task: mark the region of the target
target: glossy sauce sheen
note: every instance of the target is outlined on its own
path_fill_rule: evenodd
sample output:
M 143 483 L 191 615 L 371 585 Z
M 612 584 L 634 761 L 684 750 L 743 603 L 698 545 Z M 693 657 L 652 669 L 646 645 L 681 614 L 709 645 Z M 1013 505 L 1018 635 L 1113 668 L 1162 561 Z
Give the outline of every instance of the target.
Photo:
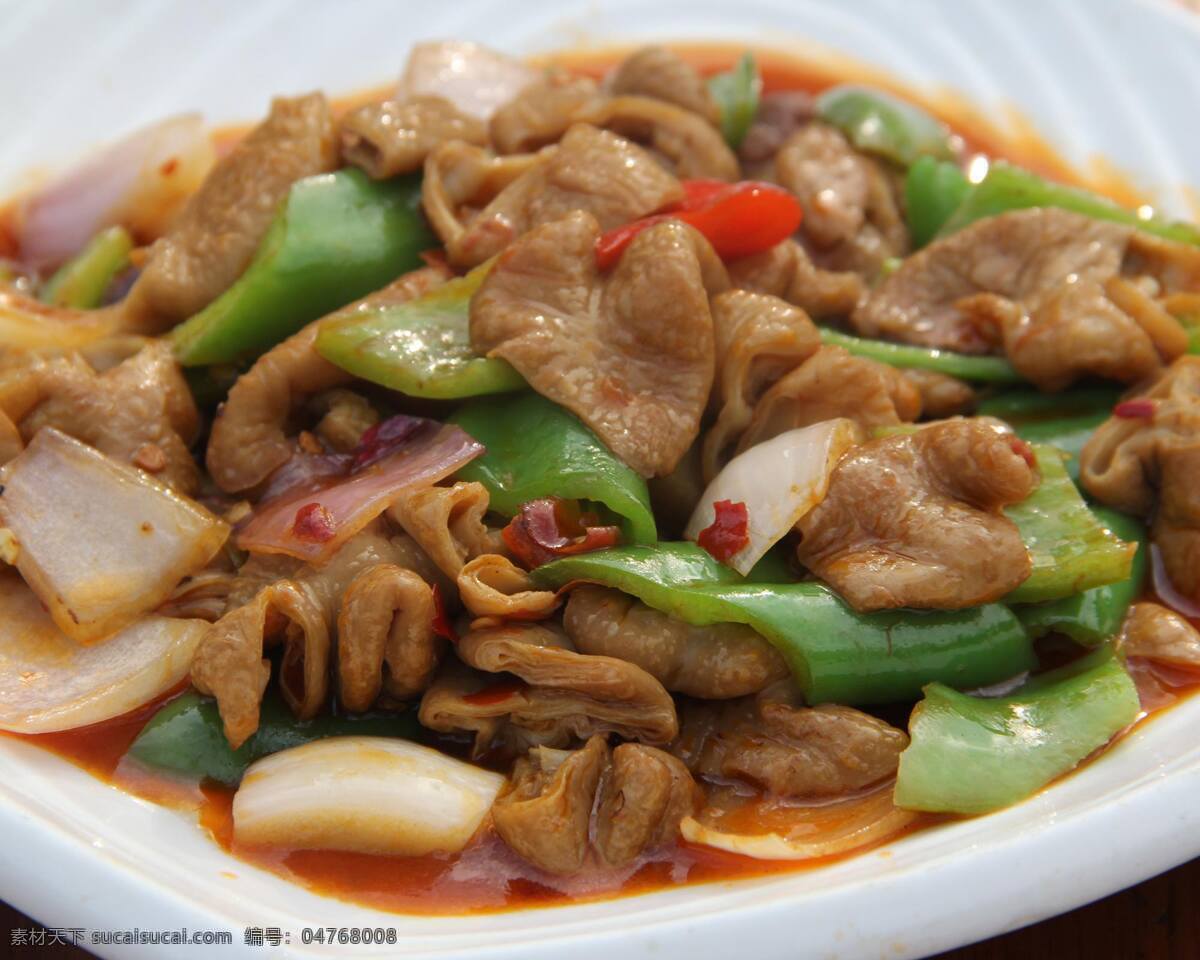
M 531 907 L 642 892 L 688 882 L 722 881 L 822 867 L 836 857 L 796 862 L 756 860 L 682 842 L 624 870 L 592 872 L 577 878 L 555 878 L 532 869 L 489 833 L 457 856 L 395 857 L 326 851 L 249 849 L 232 841 L 232 790 L 221 786 L 192 784 L 157 775 L 121 758 L 145 723 L 169 697 L 123 717 L 80 730 L 18 738 L 51 751 L 123 789 L 156 802 L 197 811 L 199 822 L 220 846 L 240 858 L 321 893 L 385 910 L 413 913 L 447 914 Z M 1072 169 L 1017 116 L 1006 117 L 1013 132 L 1002 132 L 977 116 L 970 104 L 948 93 L 934 98 L 916 96 L 894 80 L 858 64 L 830 65 L 801 62 L 775 52 L 756 52 L 766 91 L 798 89 L 814 92 L 846 80 L 870 82 L 921 103 L 952 126 L 964 138 L 969 150 L 1011 160 L 1060 181 L 1088 187 L 1131 207 L 1146 199 L 1110 168 L 1098 162 L 1086 176 Z M 1148 710 L 1157 710 L 1174 702 L 1200 681 L 1200 677 L 1163 677 L 1143 665 L 1133 671 Z M 543 60 L 598 77 L 612 67 L 627 50 L 561 54 Z M 728 68 L 743 49 L 708 45 L 675 47 L 706 74 Z M 227 127 L 215 134 L 219 152 L 227 152 L 248 127 Z M 338 113 L 387 93 L 383 88 L 337 100 Z M 11 207 L 0 212 L 0 256 L 11 242 Z M 908 830 L 929 829 L 952 818 L 921 815 Z M 481 698 L 508 694 L 506 684 L 477 693 Z M 882 855 L 861 847 L 846 856 Z

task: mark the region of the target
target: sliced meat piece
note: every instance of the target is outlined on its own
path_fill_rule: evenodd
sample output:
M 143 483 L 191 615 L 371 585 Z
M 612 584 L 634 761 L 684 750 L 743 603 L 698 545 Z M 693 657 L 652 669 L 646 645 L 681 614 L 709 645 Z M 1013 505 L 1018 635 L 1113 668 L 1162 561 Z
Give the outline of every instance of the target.
M 696 437 L 714 376 L 714 338 L 708 298 L 728 286 L 725 272 L 711 247 L 698 232 L 677 221 L 664 222 L 638 233 L 611 274 L 599 274 L 593 250 L 602 226 L 588 213 L 580 212 L 538 228 L 521 238 L 494 268 L 471 301 L 471 343 L 478 352 L 507 359 L 539 393 L 575 412 L 619 457 L 645 477 L 670 473 Z
M 476 617 L 496 618 L 500 620 L 540 620 L 550 616 L 558 607 L 561 601 L 554 591 L 536 589 L 527 572 L 514 564 L 507 557 L 493 553 L 486 553 L 476 557 L 461 567 L 457 580 L 459 593 L 466 609 Z M 472 627 L 479 627 L 482 622 L 477 621 Z
M 571 707 L 556 718 L 561 723 L 567 718 L 573 733 L 581 738 L 597 733 L 612 732 L 626 738 L 654 744 L 668 743 L 677 734 L 677 722 L 673 700 L 659 682 L 635 664 L 609 657 L 584 655 L 575 651 L 565 634 L 545 623 L 512 623 L 470 631 L 460 639 L 457 648 L 460 659 L 469 666 L 492 673 L 513 673 L 533 689 L 554 694 Z M 511 711 L 513 722 L 520 724 L 519 711 Z
M 437 611 L 432 587 L 414 572 L 391 563 L 381 563 L 367 569 L 354 578 L 341 596 L 337 622 L 339 694 L 342 706 L 351 711 L 367 711 L 383 691 L 393 700 L 402 701 L 421 693 L 430 685 L 442 655 L 445 641 L 435 635 L 433 626 Z
M 581 653 L 625 660 L 646 671 L 670 691 L 711 700 L 739 697 L 760 691 L 772 683 L 791 675 L 780 653 L 752 629 L 740 624 L 718 624 L 701 628 L 666 615 L 617 590 L 583 584 L 571 592 L 562 621 L 569 637 Z
M 1173 285 L 1194 275 L 1187 266 L 1195 252 L 1144 236 L 1128 226 L 1100 221 L 1060 209 L 1036 208 L 1009 212 L 980 221 L 917 252 L 888 277 L 855 312 L 851 320 L 861 334 L 978 354 L 1001 344 L 1018 371 L 1044 389 L 1060 389 L 1083 375 L 1097 375 L 1132 383 L 1158 372 L 1163 364 L 1187 349 L 1182 330 L 1156 298 L 1187 288 Z
M 443 237 L 451 263 L 464 267 L 474 266 L 493 256 L 532 229 L 561 219 L 576 211 L 586 211 L 599 222 L 601 229 L 610 229 L 653 212 L 683 197 L 679 182 L 660 167 L 646 151 L 619 136 L 583 123 L 571 126 L 557 146 L 546 151 L 528 169 L 502 189 L 486 206 L 467 222 L 461 234 Z
M 751 168 L 772 160 L 782 145 L 795 133 L 815 119 L 817 111 L 815 98 L 806 91 L 787 90 L 767 93 L 761 97 L 756 115 L 739 149 L 740 159 Z
M 595 795 L 601 778 L 609 763 L 609 752 L 603 737 L 593 736 L 582 749 L 571 752 L 538 746 L 516 761 L 507 791 L 497 798 L 492 809 L 493 820 L 499 837 L 525 860 L 550 873 L 571 874 L 583 868 L 589 848 L 589 830 Z
M 558 141 L 571 125 L 579 111 L 599 96 L 598 84 L 590 78 L 579 76 L 553 67 L 524 89 L 512 100 L 500 107 L 491 118 L 489 127 L 491 140 L 498 153 L 507 154 L 529 152 Z
M 935 371 L 918 369 L 906 369 L 901 371 L 904 378 L 917 389 L 920 399 L 920 414 L 929 419 L 942 419 L 971 412 L 975 407 L 978 399 L 974 390 L 969 383 L 952 376 Z
M 778 297 L 798 306 L 812 317 L 817 319 L 848 316 L 866 295 L 867 289 L 862 277 L 851 271 L 833 272 L 816 267 L 806 250 L 793 240 L 787 240 L 762 253 L 739 259 L 728 265 L 732 285 L 746 290 Z
M 269 116 L 217 164 L 189 201 L 167 235 L 154 243 L 146 265 L 130 294 L 130 301 L 149 311 L 148 327 L 153 332 L 196 313 L 229 287 L 245 269 L 293 183 L 300 178 L 333 170 L 337 165 L 337 148 L 329 106 L 321 93 L 314 93 L 299 98 L 273 100 Z
M 567 751 L 537 746 L 516 761 L 508 790 L 493 804 L 493 818 L 498 834 L 516 853 L 545 872 L 563 875 L 578 873 L 593 857 L 612 867 L 633 863 L 642 853 L 675 840 L 682 819 L 695 813 L 703 798 L 686 767 L 676 758 L 663 751 L 640 744 L 622 744 L 610 753 L 602 737 L 593 736 L 582 749 Z
M 229 589 L 227 612 L 203 635 L 192 664 L 191 680 L 198 690 L 216 697 L 227 740 L 235 749 L 258 728 L 260 701 L 271 671 L 263 652 L 282 642 L 285 647 L 279 670 L 280 690 L 292 710 L 301 719 L 311 718 L 325 705 L 329 689 L 330 649 L 343 597 L 352 583 L 369 570 L 387 564 L 403 565 L 410 559 L 404 542 L 388 538 L 378 523 L 352 538 L 323 567 L 311 567 L 286 558 L 252 558 L 239 572 L 238 580 Z M 383 637 L 365 638 L 369 622 L 355 619 L 359 642 L 372 642 L 387 647 L 393 616 L 374 620 Z M 393 647 L 401 642 L 399 635 L 391 640 Z
M 1200 603 L 1200 486 L 1196 479 L 1200 472 L 1200 357 L 1186 356 L 1175 361 L 1155 382 L 1127 397 L 1116 413 L 1096 430 L 1080 452 L 1080 480 L 1085 489 L 1104 504 L 1152 519 L 1152 534 L 1174 587 L 1192 600 Z
M 717 295 L 711 302 L 715 338 L 716 374 L 710 405 L 717 407 L 717 419 L 705 436 L 703 450 L 703 473 L 705 482 L 710 482 L 727 461 L 731 448 L 750 422 L 755 406 L 770 386 L 817 351 L 820 345 L 819 332 L 803 311 L 774 296 L 731 290 Z
M 447 100 L 436 96 L 418 96 L 405 100 L 389 100 L 365 105 L 344 116 L 340 126 L 341 153 L 345 162 L 359 167 L 374 179 L 383 179 L 421 169 L 429 153 L 442 142 L 453 140 L 483 146 L 488 140 L 487 125 L 476 117 L 463 113 Z
M 623 60 L 609 79 L 607 86 L 612 94 L 618 96 L 631 95 L 651 98 L 674 104 L 698 115 L 714 125 L 719 121 L 719 110 L 708 89 L 707 83 L 697 70 L 675 53 L 660 46 L 648 46 L 638 50 Z
M 739 453 L 789 430 L 837 418 L 848 418 L 859 424 L 868 433 L 875 428 L 915 421 L 921 413 L 921 399 L 917 388 L 897 369 L 873 360 L 853 355 L 841 347 L 823 345 L 819 350 L 775 383 L 759 400 L 736 448 Z
M 886 258 L 904 255 L 908 248 L 908 236 L 890 178 L 878 161 L 856 151 L 841 132 L 825 123 L 813 122 L 791 135 L 775 155 L 774 180 L 798 197 L 804 212 L 800 231 L 815 261 L 825 269 L 853 271 L 871 279 L 879 274 Z
M 703 178 L 734 181 L 741 175 L 737 159 L 716 127 L 702 116 L 669 102 L 644 96 L 617 96 L 599 100 L 581 110 L 575 120 L 609 130 L 645 147 L 659 158 L 677 176 L 684 179 Z
M 211 477 L 223 491 L 234 492 L 255 488 L 291 458 L 297 448 L 287 433 L 289 417 L 308 397 L 354 380 L 352 376 L 319 355 L 315 346 L 320 320 L 311 324 L 267 352 L 234 385 L 214 421 L 207 449 L 206 464 Z M 390 285 L 359 302 L 358 306 L 405 302 L 440 284 L 446 274 L 435 268 L 423 268 L 401 276 Z
M 163 341 L 150 341 L 133 355 L 99 375 L 82 357 L 72 354 L 45 361 L 35 359 L 29 366 L 10 375 L 23 381 L 19 392 L 12 383 L 1 402 L 27 442 L 42 427 L 52 427 L 90 445 L 118 461 L 132 463 L 184 494 L 194 493 L 199 484 L 199 472 L 189 449 L 199 430 L 199 416 L 189 388 L 167 342 Z
M 746 698 L 721 705 L 691 702 L 683 714 L 681 738 L 671 747 L 696 776 L 743 780 L 777 796 L 795 798 L 833 798 L 852 794 L 895 775 L 900 754 L 908 744 L 907 734 L 872 716 L 849 707 L 829 704 L 806 708 L 764 697 Z
M 1039 481 L 1014 439 L 996 423 L 978 419 L 955 419 L 932 424 L 911 434 L 878 438 L 851 450 L 835 468 L 826 498 L 796 524 L 802 536 L 797 552 L 802 563 L 841 594 L 859 612 L 901 607 L 955 609 L 983 604 L 1001 598 L 1030 576 L 1031 561 L 1016 525 L 1001 513 L 1002 507 L 1025 499 Z
M 402 527 L 422 548 L 448 577 L 457 578 L 466 561 L 496 551 L 499 538 L 492 534 L 484 522 L 489 503 L 488 491 L 481 484 L 473 482 L 458 482 L 449 487 L 438 486 L 419 488 L 405 495 L 389 509 L 388 516 Z
M 1140 602 L 1132 605 L 1125 618 L 1117 642 L 1124 655 L 1148 659 L 1164 665 L 1195 671 L 1200 669 L 1200 632 L 1183 616 L 1157 603 Z
M 625 743 L 618 746 L 612 752 L 610 775 L 604 779 L 599 795 L 594 822 L 594 845 L 601 859 L 611 866 L 622 866 L 633 862 L 646 851 L 674 842 L 679 835 L 681 820 L 694 814 L 703 802 L 703 791 L 697 786 L 685 765 L 677 758 L 662 750 L 642 744 Z

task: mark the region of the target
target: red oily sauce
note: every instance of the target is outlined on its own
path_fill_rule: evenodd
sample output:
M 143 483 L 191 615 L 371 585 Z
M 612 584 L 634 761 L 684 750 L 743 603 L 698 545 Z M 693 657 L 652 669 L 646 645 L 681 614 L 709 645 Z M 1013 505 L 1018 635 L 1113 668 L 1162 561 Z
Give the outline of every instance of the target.
M 795 862 L 758 860 L 683 842 L 621 870 L 590 872 L 576 878 L 556 878 L 536 871 L 513 854 L 490 832 L 453 856 L 398 857 L 329 851 L 248 848 L 233 841 L 231 788 L 180 781 L 121 760 L 142 727 L 169 696 L 122 717 L 78 730 L 31 736 L 7 734 L 50 751 L 130 793 L 170 806 L 197 811 L 198 822 L 224 850 L 318 893 L 389 911 L 422 914 L 456 914 L 553 905 L 643 892 L 684 883 L 724 881 L 823 867 L 840 856 Z M 919 96 L 892 78 L 851 60 L 800 60 L 776 51 L 755 51 L 766 91 L 797 89 L 815 92 L 848 79 L 880 85 L 925 106 L 962 136 L 969 150 L 1013 161 L 1059 181 L 1088 187 L 1130 207 L 1146 201 L 1127 179 L 1102 162 L 1094 162 L 1086 174 L 1073 169 L 1013 111 L 1003 129 L 980 117 L 969 103 L 949 92 Z M 1160 710 L 1197 688 L 1200 676 L 1168 675 L 1134 662 L 1131 670 L 1148 711 Z M 606 50 L 557 54 L 540 59 L 595 76 L 603 75 L 628 50 Z M 742 52 L 742 46 L 685 45 L 674 48 L 707 74 L 728 68 Z M 0 257 L 16 255 L 13 202 L 0 210 Z M 387 95 L 388 86 L 335 100 L 336 113 Z M 219 152 L 227 152 L 250 127 L 238 124 L 214 132 Z M 931 828 L 954 818 L 920 815 L 906 832 Z M 503 683 L 475 694 L 481 698 L 508 696 L 509 689 Z M 869 847 L 861 847 L 843 856 L 871 855 Z

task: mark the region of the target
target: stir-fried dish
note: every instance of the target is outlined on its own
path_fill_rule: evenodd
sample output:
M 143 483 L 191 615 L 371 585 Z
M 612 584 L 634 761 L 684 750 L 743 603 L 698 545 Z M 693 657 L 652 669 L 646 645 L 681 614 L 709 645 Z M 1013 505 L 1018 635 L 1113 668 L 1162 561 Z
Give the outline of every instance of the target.
M 218 812 L 204 821 L 235 853 L 335 892 L 411 909 L 448 911 L 633 889 L 812 861 L 876 845 L 939 816 L 983 814 L 1029 798 L 1200 678 L 1200 234 L 983 153 L 919 106 L 867 85 L 765 90 L 753 55 L 711 75 L 664 47 L 641 48 L 604 72 L 530 65 L 470 44 L 431 43 L 415 48 L 397 88 L 347 109 L 317 93 L 277 99 L 252 131 L 220 140 L 191 115 L 141 130 L 14 203 L 6 216 L 0 296 L 0 728 L 99 764 L 119 782 L 193 790 Z

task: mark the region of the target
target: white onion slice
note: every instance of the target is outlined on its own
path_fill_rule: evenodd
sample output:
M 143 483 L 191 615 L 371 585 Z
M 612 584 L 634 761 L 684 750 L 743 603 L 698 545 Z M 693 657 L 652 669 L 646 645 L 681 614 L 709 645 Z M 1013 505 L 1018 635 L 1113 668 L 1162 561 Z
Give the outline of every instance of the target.
M 17 567 L 61 630 L 78 643 L 93 643 L 121 629 L 163 602 L 182 579 L 204 566 L 222 546 L 230 530 L 225 522 L 131 466 L 116 463 L 98 451 L 52 428 L 40 429 L 27 448 L 0 471 L 0 522 L 14 533 L 19 545 Z
M 788 431 L 752 447 L 730 461 L 707 487 L 694 510 L 685 532 L 687 539 L 696 540 L 701 532 L 713 523 L 715 516 L 714 502 L 727 501 L 745 504 L 748 517 L 748 544 L 726 562 L 740 573 L 748 574 L 758 560 L 808 512 L 824 498 L 832 471 L 843 454 L 862 439 L 859 428 L 849 419 L 835 419 Z
M 423 95 L 436 95 L 448 100 L 465 113 L 486 121 L 498 107 L 512 99 L 525 87 L 537 78 L 537 72 L 519 60 L 471 42 L 445 41 L 419 43 L 413 47 L 398 87 L 397 96 L 401 98 Z
M 681 834 L 687 841 L 758 859 L 771 860 L 802 860 L 839 855 L 864 846 L 881 842 L 903 830 L 917 818 L 915 813 L 894 807 L 891 787 L 865 797 L 819 807 L 796 807 L 793 820 L 786 832 L 738 833 L 707 825 L 692 816 L 681 821 Z
M 503 777 L 406 740 L 355 736 L 324 739 L 276 753 L 253 764 L 246 773 L 233 800 L 234 836 L 239 843 L 414 856 L 461 850 L 478 829 L 505 781 Z
M 216 161 L 214 148 L 200 114 L 188 114 L 170 118 L 139 130 L 103 150 L 23 200 L 17 217 L 21 260 L 39 268 L 52 267 L 75 255 L 98 230 L 120 222 L 140 237 L 152 238 L 162 234 L 183 202 L 196 189 Z
M 0 575 L 0 729 L 26 734 L 60 731 L 93 724 L 125 714 L 169 691 L 186 677 L 195 648 L 208 625 L 205 621 L 148 616 L 99 645 L 80 646 L 64 635 L 51 620 L 32 591 L 13 574 Z

